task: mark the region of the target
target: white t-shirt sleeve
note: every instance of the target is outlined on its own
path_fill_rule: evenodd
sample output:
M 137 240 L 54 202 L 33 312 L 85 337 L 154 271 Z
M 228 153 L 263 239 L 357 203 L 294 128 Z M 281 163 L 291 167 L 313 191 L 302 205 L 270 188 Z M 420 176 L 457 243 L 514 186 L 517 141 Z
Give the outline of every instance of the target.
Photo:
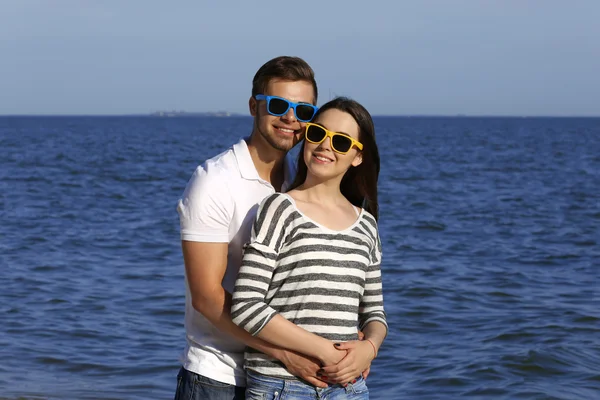
M 230 194 L 225 178 L 215 169 L 206 169 L 200 166 L 196 170 L 188 183 L 182 198 L 179 200 L 177 209 L 180 217 L 180 224 L 181 240 L 200 242 L 229 242 L 229 228 L 233 216 L 234 206 L 233 199 Z

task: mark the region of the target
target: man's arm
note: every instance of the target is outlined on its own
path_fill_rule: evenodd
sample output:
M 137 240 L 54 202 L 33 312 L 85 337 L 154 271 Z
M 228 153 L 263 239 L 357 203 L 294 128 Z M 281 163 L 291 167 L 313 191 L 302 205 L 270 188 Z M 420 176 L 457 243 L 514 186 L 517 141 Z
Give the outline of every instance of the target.
M 217 243 L 182 241 L 182 248 L 187 278 L 194 309 L 199 312 L 221 331 L 255 349 L 282 361 L 290 372 L 316 386 L 327 387 L 326 383 L 316 378 L 316 373 L 320 367 L 315 359 L 305 357 L 271 344 L 252 336 L 243 329 L 235 325 L 231 319 L 231 295 L 222 288 L 222 281 L 226 271 L 228 243 Z

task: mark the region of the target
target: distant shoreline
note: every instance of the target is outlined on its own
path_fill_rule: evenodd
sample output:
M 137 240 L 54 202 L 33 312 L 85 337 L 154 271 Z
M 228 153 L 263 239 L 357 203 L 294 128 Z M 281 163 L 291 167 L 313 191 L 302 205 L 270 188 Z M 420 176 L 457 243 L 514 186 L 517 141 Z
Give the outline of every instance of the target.
M 149 116 L 164 117 L 234 117 L 245 116 L 244 114 L 234 113 L 226 111 L 206 112 L 197 112 L 175 111 L 157 111 L 149 114 Z
M 253 118 L 249 115 L 237 113 L 223 112 L 155 112 L 147 114 L 4 114 L 0 114 L 0 118 L 59 118 L 63 117 L 76 118 L 123 118 L 127 117 L 148 118 Z M 492 119 L 497 118 L 515 119 L 519 118 L 524 119 L 538 119 L 542 118 L 549 119 L 599 119 L 600 115 L 560 115 L 556 116 L 550 115 L 429 115 L 425 114 L 405 115 L 400 114 L 396 115 L 377 114 L 373 114 L 373 118 L 413 118 L 417 119 L 426 118 L 471 119 Z

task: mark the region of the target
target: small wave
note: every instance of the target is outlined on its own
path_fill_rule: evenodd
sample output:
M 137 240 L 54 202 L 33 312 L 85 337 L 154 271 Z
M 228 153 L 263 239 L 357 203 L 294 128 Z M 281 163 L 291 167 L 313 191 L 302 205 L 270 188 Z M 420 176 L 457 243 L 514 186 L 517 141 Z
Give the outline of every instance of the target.
M 573 244 L 578 245 L 576 246 L 589 247 L 596 246 L 598 244 L 597 241 L 590 239 L 585 239 L 587 240 L 578 241 L 574 241 Z
M 574 319 L 573 322 L 578 323 L 583 323 L 581 324 L 587 323 L 591 323 L 600 322 L 600 318 L 593 316 L 581 316 L 579 317 Z
M 64 359 L 48 356 L 43 356 L 39 357 L 36 357 L 36 359 L 40 364 L 47 365 L 64 365 L 68 364 L 68 361 Z
M 488 295 L 493 297 L 508 298 L 519 298 L 519 296 L 505 292 L 499 291 L 494 291 L 486 293 L 488 294 Z
M 485 339 L 482 341 L 486 343 L 498 341 L 505 342 L 517 342 L 528 341 L 529 339 L 537 337 L 538 335 L 533 333 L 523 332 L 512 332 L 508 333 L 502 333 L 488 339 Z
M 438 231 L 442 231 L 446 230 L 447 227 L 448 226 L 440 222 L 432 221 L 419 221 L 414 227 L 420 230 Z
M 455 377 L 442 377 L 438 378 L 429 378 L 420 380 L 420 384 L 427 386 L 435 386 L 447 388 L 458 387 L 462 387 L 466 386 L 470 384 L 469 380 L 465 378 Z

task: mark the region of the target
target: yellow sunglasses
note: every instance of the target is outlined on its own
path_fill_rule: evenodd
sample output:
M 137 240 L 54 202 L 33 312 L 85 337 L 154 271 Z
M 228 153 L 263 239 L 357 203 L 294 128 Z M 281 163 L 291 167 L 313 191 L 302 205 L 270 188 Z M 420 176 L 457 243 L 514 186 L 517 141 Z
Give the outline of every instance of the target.
M 332 149 L 336 152 L 342 154 L 347 154 L 354 145 L 360 150 L 363 150 L 363 145 L 358 141 L 347 135 L 342 133 L 333 132 L 328 130 L 322 126 L 317 124 L 308 122 L 306 123 L 305 138 L 308 142 L 315 144 L 320 144 L 329 136 Z

